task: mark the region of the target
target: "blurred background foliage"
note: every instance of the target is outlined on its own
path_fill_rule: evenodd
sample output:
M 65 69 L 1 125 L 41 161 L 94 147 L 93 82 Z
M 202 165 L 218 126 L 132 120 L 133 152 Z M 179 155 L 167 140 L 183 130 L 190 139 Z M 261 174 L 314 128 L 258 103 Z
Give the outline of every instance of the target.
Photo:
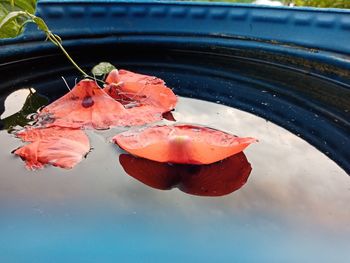
M 344 8 L 350 8 L 350 0 L 295 0 L 290 2 L 294 2 L 296 6 L 306 6 L 321 7 L 325 7 Z
M 279 2 L 286 6 L 290 5 L 291 6 L 308 6 L 312 7 L 333 8 L 350 8 L 350 0 L 275 0 L 267 1 L 269 0 L 264 1 L 252 0 L 194 0 L 197 1 L 222 2 L 241 3 L 270 2 Z

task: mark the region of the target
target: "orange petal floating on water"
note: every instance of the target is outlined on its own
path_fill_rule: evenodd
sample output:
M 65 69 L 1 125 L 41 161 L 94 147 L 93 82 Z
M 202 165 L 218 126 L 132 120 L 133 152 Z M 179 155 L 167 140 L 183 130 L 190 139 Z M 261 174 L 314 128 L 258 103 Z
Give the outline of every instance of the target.
M 113 141 L 118 144 L 121 148 L 134 155 L 159 162 L 165 162 L 191 164 L 208 164 L 213 163 L 233 155 L 244 150 L 250 144 L 257 141 L 253 138 L 242 138 L 210 128 L 190 125 L 175 125 L 171 126 L 156 126 L 142 129 L 135 131 L 128 131 L 117 135 L 113 137 Z
M 161 114 L 156 114 L 152 111 L 145 110 L 136 114 L 125 109 L 123 105 L 112 98 L 101 89 L 93 80 L 86 79 L 81 81 L 68 93 L 44 108 L 39 115 L 39 121 L 47 127 L 54 126 L 75 128 L 79 128 L 83 127 L 87 128 L 106 129 L 112 126 L 126 126 L 141 125 L 159 120 L 162 118 Z
M 119 158 L 120 162 L 126 173 L 145 184 L 153 188 L 164 190 L 168 190 L 174 187 L 178 188 L 182 191 L 189 194 L 201 196 L 221 196 L 226 195 L 241 188 L 247 181 L 252 169 L 251 166 L 243 152 L 241 152 L 219 162 L 207 165 L 187 165 L 162 163 L 135 157 L 129 154 L 121 154 Z
M 45 164 L 49 164 L 63 168 L 70 169 L 80 162 L 89 151 L 90 147 L 89 140 L 85 133 L 81 130 L 77 130 L 55 127 L 49 128 L 30 128 L 18 133 L 17 136 L 23 140 L 30 143 L 14 151 L 14 153 L 25 160 L 27 168 L 32 170 L 42 168 Z
M 124 70 L 117 70 L 115 69 L 110 72 L 106 79 L 107 85 L 104 90 L 112 97 L 123 104 L 130 107 L 141 106 L 148 106 L 158 110 L 162 113 L 174 109 L 177 102 L 177 98 L 173 91 L 166 86 L 164 81 L 156 77 L 139 74 Z

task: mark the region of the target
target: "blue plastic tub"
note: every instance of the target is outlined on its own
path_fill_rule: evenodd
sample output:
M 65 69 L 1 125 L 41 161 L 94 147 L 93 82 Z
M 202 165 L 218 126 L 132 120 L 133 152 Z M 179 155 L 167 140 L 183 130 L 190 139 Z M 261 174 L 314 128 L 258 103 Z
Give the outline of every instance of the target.
M 313 163 L 305 151 L 304 162 L 292 163 L 295 151 L 302 155 L 304 150 L 293 145 L 290 157 L 276 149 L 274 160 L 251 156 L 253 169 L 252 182 L 235 196 L 214 200 L 183 196 L 179 192 L 169 191 L 172 195 L 142 187 L 132 181 L 121 180 L 117 183 L 128 188 L 115 190 L 109 172 L 83 176 L 90 170 L 79 170 L 80 176 L 58 176 L 53 168 L 34 176 L 19 176 L 9 170 L 2 175 L 0 193 L 0 231 L 0 262 L 260 262 L 347 262 L 349 229 L 346 223 L 349 216 L 347 206 L 342 206 L 345 211 L 327 212 L 327 204 L 317 209 L 317 200 L 334 193 L 334 203 L 346 204 L 349 199 L 348 178 L 332 174 L 333 170 L 317 171 L 328 157 L 336 163 L 332 167 L 341 174 L 350 173 L 350 11 L 330 9 L 264 7 L 252 5 L 147 1 L 53 1 L 45 0 L 38 3 L 37 12 L 63 40 L 63 44 L 80 65 L 87 70 L 100 61 L 110 61 L 118 67 L 163 77 L 179 96 L 220 104 L 212 107 L 212 111 L 226 106 L 253 114 L 286 129 L 320 151 L 319 167 L 309 168 Z M 39 92 L 53 100 L 63 93 L 62 75 L 72 84 L 80 76 L 55 46 L 43 41 L 44 36 L 31 24 L 20 38 L 0 41 L 1 113 L 7 95 L 22 86 L 33 86 Z M 276 181 L 275 189 L 267 185 L 263 196 L 260 187 L 254 188 L 254 179 L 268 182 L 272 173 Z M 291 189 L 285 189 L 277 183 L 283 180 L 284 169 L 296 172 L 290 178 Z M 321 227 L 320 223 L 329 219 L 340 232 Z M 319 179 L 312 182 L 305 179 L 309 170 L 319 174 Z M 342 187 L 337 200 L 332 181 Z M 294 189 L 293 179 L 309 190 Z M 259 203 L 260 198 L 271 204 L 271 211 Z M 248 202 L 243 198 L 254 192 L 258 196 Z M 198 104 L 197 115 L 210 109 Z M 253 122 L 252 130 L 261 128 L 264 124 Z M 237 209 L 230 214 L 225 210 L 234 205 Z M 288 134 L 280 138 L 288 145 Z M 311 221 L 306 223 L 302 220 L 310 214 Z M 236 121 L 227 115 L 227 124 Z M 266 163 L 265 169 L 260 169 L 259 162 Z M 295 196 L 294 202 L 286 202 L 290 196 Z M 308 198 L 302 195 L 303 191 L 311 193 Z M 287 163 L 287 167 L 279 167 L 279 163 Z M 129 202 L 122 196 L 127 193 Z

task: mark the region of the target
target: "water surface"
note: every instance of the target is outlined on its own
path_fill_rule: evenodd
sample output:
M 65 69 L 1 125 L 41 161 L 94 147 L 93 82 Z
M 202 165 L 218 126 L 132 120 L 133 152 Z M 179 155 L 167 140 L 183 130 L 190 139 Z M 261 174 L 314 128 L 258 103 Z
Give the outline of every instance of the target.
M 67 170 L 51 167 L 33 172 L 25 170 L 23 161 L 9 153 L 22 143 L 4 130 L 0 131 L 1 150 L 0 155 L 0 262 L 224 262 L 349 262 L 350 240 L 350 180 L 347 174 L 325 155 L 297 136 L 274 124 L 251 114 L 222 105 L 189 98 L 180 98 L 174 116 L 178 122 L 202 124 L 241 136 L 251 136 L 259 139 L 259 143 L 250 146 L 244 153 L 253 168 L 247 183 L 241 189 L 223 197 L 201 197 L 187 194 L 175 188 L 171 190 L 160 190 L 151 188 L 126 174 L 119 162 L 119 155 L 125 152 L 109 142 L 110 137 L 124 129 L 118 129 L 102 132 L 89 132 L 93 150 L 84 161 L 72 170 Z

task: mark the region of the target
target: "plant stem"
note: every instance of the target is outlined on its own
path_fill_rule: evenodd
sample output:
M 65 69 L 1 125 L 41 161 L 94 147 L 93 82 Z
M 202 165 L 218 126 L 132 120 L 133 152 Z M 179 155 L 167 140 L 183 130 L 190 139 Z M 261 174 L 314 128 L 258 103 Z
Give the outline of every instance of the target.
M 23 13 L 28 16 L 31 20 L 31 22 L 32 22 L 36 23 L 39 29 L 43 31 L 46 35 L 48 40 L 49 40 L 54 44 L 59 47 L 64 54 L 68 59 L 80 73 L 82 73 L 85 78 L 89 78 L 99 82 L 103 84 L 105 84 L 105 82 L 101 80 L 95 78 L 89 75 L 83 70 L 78 66 L 78 65 L 72 58 L 65 49 L 61 43 L 61 41 L 60 37 L 52 33 L 49 29 L 45 22 L 45 21 L 38 17 L 27 12 Z
M 59 41 L 55 35 L 50 32 L 48 38 L 61 49 L 61 50 L 74 66 L 82 73 L 84 77 L 90 77 L 87 73 L 82 70 L 71 57 L 62 45 L 60 41 Z

